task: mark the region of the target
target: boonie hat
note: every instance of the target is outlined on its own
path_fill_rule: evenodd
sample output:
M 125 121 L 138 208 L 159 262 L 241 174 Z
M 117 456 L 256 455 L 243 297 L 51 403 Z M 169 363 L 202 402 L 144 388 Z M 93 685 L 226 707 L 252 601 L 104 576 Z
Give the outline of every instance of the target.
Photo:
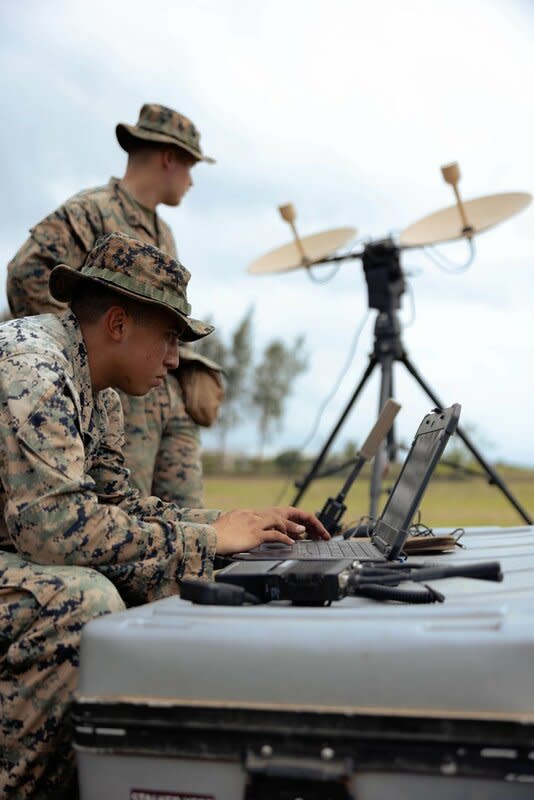
M 146 104 L 142 106 L 137 124 L 133 126 L 125 123 L 119 123 L 116 127 L 116 134 L 118 142 L 123 149 L 129 152 L 132 145 L 132 140 L 139 140 L 172 144 L 183 149 L 200 161 L 215 163 L 213 159 L 203 154 L 200 145 L 200 133 L 189 119 L 183 115 L 167 107 L 156 104 Z
M 152 245 L 121 233 L 111 233 L 99 239 L 88 255 L 80 271 L 62 263 L 53 269 L 49 278 L 49 291 L 54 298 L 62 302 L 69 302 L 77 291 L 83 290 L 83 284 L 89 282 L 96 283 L 138 300 L 160 306 L 174 313 L 183 326 L 180 337 L 183 341 L 192 341 L 204 337 L 214 330 L 213 326 L 190 317 L 191 307 L 188 302 L 186 291 L 190 273 L 181 263 Z

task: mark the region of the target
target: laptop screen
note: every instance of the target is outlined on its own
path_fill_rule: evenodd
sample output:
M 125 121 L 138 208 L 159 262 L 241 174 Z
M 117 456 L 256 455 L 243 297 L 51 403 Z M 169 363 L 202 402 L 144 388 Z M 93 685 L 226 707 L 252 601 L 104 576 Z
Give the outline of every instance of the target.
M 407 532 L 434 469 L 441 456 L 450 435 L 456 428 L 461 407 L 456 404 L 447 409 L 427 415 L 419 427 L 408 455 L 373 533 L 373 542 L 384 552 L 389 553 L 400 530 Z

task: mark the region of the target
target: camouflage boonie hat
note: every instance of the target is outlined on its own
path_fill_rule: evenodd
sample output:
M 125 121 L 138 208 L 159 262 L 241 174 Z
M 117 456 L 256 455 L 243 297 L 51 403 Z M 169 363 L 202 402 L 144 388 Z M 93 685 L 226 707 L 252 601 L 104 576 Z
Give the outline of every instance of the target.
M 129 153 L 133 140 L 139 140 L 172 144 L 183 149 L 200 161 L 215 163 L 214 159 L 203 154 L 200 145 L 200 133 L 188 118 L 169 108 L 156 104 L 146 104 L 142 106 L 137 124 L 133 126 L 125 123 L 119 123 L 116 127 L 116 136 L 121 147 Z
M 176 260 L 164 253 L 156 247 L 121 233 L 111 233 L 99 239 L 88 255 L 80 271 L 61 263 L 50 272 L 49 289 L 52 296 L 62 302 L 69 302 L 77 290 L 81 290 L 83 282 L 94 282 L 138 300 L 160 306 L 174 313 L 183 326 L 180 337 L 183 341 L 192 341 L 204 337 L 215 329 L 211 326 L 190 317 L 191 307 L 187 301 L 186 289 L 190 276 L 188 270 Z

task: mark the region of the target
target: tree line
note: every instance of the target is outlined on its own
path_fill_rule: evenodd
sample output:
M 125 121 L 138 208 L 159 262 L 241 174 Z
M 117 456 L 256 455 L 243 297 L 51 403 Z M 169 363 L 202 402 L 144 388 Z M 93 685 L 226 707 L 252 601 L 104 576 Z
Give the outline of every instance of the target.
M 258 455 L 261 457 L 272 433 L 282 428 L 288 400 L 296 378 L 308 368 L 308 356 L 306 352 L 304 336 L 299 335 L 289 344 L 278 338 L 269 341 L 258 356 L 254 351 L 253 338 L 253 319 L 254 311 L 251 307 L 245 314 L 226 341 L 217 330 L 197 343 L 195 348 L 198 352 L 220 364 L 224 372 L 225 396 L 214 429 L 218 432 L 220 449 L 223 456 L 227 448 L 228 434 L 243 421 L 245 415 L 255 417 L 258 434 Z

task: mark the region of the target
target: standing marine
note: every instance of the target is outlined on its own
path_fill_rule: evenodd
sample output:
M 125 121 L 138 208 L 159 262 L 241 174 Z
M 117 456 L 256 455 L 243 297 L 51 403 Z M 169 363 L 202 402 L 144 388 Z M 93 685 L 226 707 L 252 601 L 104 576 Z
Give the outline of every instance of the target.
M 8 265 L 7 292 L 11 312 L 16 317 L 52 312 L 58 315 L 66 306 L 51 295 L 48 288 L 49 274 L 58 263 L 66 263 L 78 270 L 100 236 L 113 232 L 120 232 L 157 247 L 173 258 L 177 257 L 175 241 L 168 225 L 158 216 L 156 209 L 159 204 L 177 206 L 192 185 L 191 170 L 198 162 L 214 162 L 201 149 L 199 131 L 188 118 L 173 110 L 157 104 L 144 104 L 135 125 L 120 123 L 116 126 L 117 141 L 128 154 L 126 171 L 121 179 L 111 178 L 107 185 L 83 191 L 71 198 L 30 230 L 30 236 Z M 223 393 L 219 366 L 182 347 L 180 367 L 169 374 L 164 383 L 145 397 L 132 397 L 120 391 L 125 420 L 125 455 L 134 485 L 146 496 L 153 494 L 183 507 L 200 507 L 203 503 L 203 484 L 198 424 L 209 425 L 213 423 Z

